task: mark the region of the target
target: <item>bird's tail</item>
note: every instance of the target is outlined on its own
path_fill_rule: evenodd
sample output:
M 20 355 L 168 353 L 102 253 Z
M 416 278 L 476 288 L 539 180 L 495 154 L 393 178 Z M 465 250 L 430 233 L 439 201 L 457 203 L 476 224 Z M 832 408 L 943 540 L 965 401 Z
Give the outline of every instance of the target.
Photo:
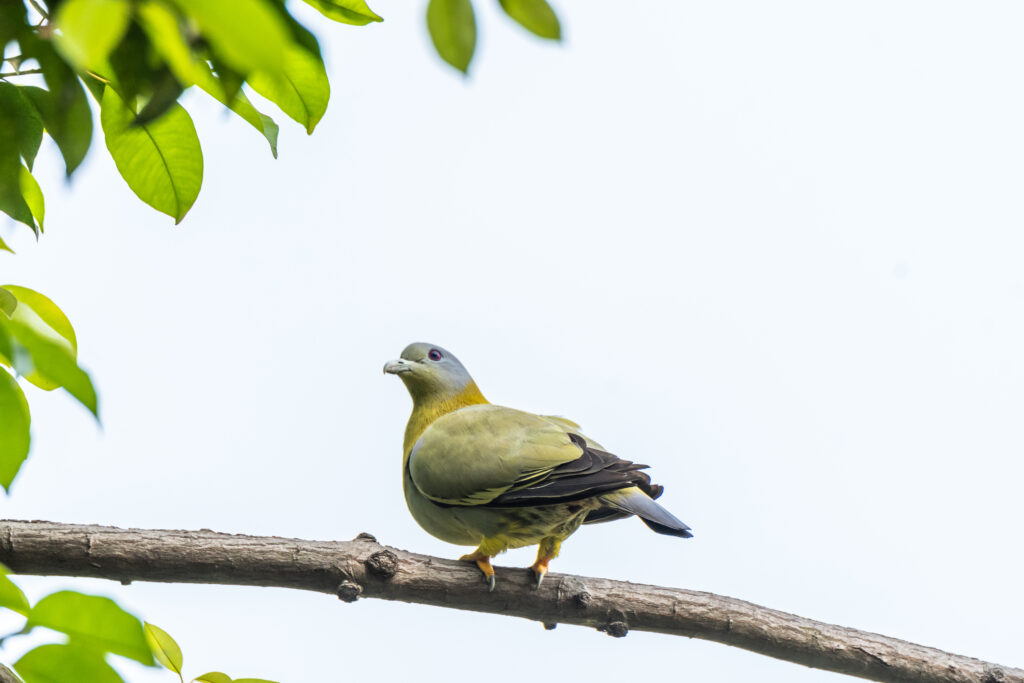
M 637 487 L 631 487 L 600 495 L 599 500 L 611 508 L 639 517 L 650 528 L 657 533 L 686 538 L 693 537 L 690 528 Z

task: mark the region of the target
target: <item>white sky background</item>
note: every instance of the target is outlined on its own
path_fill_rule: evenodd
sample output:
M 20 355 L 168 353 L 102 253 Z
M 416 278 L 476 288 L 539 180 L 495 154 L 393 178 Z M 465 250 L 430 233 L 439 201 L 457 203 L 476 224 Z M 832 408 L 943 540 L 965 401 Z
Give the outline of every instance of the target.
M 103 430 L 68 396 L 32 391 L 34 451 L 2 508 L 5 517 L 343 540 L 368 530 L 390 545 L 448 557 L 464 552 L 427 536 L 406 512 L 400 486 L 401 433 L 411 404 L 400 382 L 379 370 L 410 341 L 435 341 L 459 355 L 492 402 L 574 418 L 613 452 L 651 465 L 666 506 L 695 529 L 692 541 L 656 536 L 635 520 L 585 528 L 566 543 L 552 570 L 705 590 L 1007 664 L 1023 666 L 1020 586 L 1024 411 L 1022 231 L 1024 174 L 1024 7 L 1012 2 L 734 2 L 558 3 L 568 40 L 554 48 L 531 38 L 485 1 L 476 3 L 481 36 L 471 78 L 463 80 L 431 54 L 420 4 L 385 0 L 374 5 L 387 22 L 359 30 L 312 19 L 330 67 L 333 96 L 327 115 L 311 139 L 281 115 L 281 159 L 274 161 L 261 137 L 199 93 L 188 97 L 207 161 L 202 195 L 181 227 L 139 202 L 119 178 L 99 136 L 69 190 L 50 143 L 37 168 L 47 199 L 47 233 L 37 246 L 25 228 L 1 228 L 19 255 L 3 258 L 3 280 L 38 288 L 64 308 L 79 332 L 80 356 L 100 391 Z M 178 639 L 191 677 L 213 669 L 292 683 L 363 679 L 442 681 L 483 676 L 494 682 L 679 676 L 696 681 L 832 681 L 841 678 L 712 643 L 634 632 L 621 641 L 564 624 L 552 633 L 528 621 L 368 600 L 348 606 L 329 596 L 287 590 L 24 578 L 33 598 L 65 586 L 109 595 Z M 171 681 L 174 675 L 117 662 L 132 682 Z M 527 566 L 534 550 L 500 557 L 500 565 Z M 0 654 L 11 661 L 24 646 L 13 640 Z

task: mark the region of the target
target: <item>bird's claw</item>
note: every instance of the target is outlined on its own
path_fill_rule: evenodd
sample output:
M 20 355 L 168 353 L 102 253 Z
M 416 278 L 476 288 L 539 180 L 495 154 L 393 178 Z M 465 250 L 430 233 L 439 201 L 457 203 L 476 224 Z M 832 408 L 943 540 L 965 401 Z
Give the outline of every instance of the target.
M 536 578 L 535 589 L 539 589 L 541 586 L 547 571 L 546 563 L 537 562 L 533 565 L 530 568 Z
M 493 592 L 496 584 L 495 573 L 493 568 L 490 563 L 490 557 L 479 553 L 475 552 L 459 557 L 460 561 L 474 562 L 481 571 L 483 575 L 484 580 L 488 585 L 488 592 Z

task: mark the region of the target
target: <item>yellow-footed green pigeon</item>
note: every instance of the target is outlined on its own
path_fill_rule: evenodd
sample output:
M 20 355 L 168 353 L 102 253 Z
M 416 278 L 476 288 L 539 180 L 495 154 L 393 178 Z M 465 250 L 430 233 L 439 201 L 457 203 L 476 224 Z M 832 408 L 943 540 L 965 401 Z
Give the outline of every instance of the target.
M 603 522 L 635 515 L 657 533 L 691 538 L 690 528 L 654 501 L 664 489 L 651 483 L 644 466 L 620 459 L 580 432 L 578 424 L 564 418 L 540 415 L 490 404 L 459 360 L 446 350 L 433 344 L 415 343 L 406 347 L 399 358 L 386 363 L 383 372 L 398 375 L 413 398 L 413 410 L 405 431 L 403 466 L 404 495 L 413 517 L 426 531 L 445 542 L 478 547 L 460 559 L 477 563 L 493 591 L 496 579 L 489 558 L 508 549 L 539 544 L 538 558 L 532 566 L 539 587 L 562 542 L 584 523 Z

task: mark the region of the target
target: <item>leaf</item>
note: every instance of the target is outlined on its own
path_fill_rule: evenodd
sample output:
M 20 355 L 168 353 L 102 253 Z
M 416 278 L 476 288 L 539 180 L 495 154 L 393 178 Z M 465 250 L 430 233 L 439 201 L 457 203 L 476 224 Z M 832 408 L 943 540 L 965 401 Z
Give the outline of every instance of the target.
M 30 415 L 28 405 L 20 386 L 8 372 L 0 370 L 0 414 L 3 418 L 0 422 L 0 485 L 9 493 L 11 485 L 28 454 L 30 443 Z
M 45 388 L 51 384 L 63 388 L 87 408 L 98 418 L 98 400 L 89 375 L 77 365 L 75 358 L 66 347 L 43 337 L 26 327 L 22 327 L 0 319 L 0 326 L 5 327 L 15 336 L 12 363 L 14 369 Z
M 88 374 L 77 365 L 77 342 L 73 328 L 65 315 L 48 297 L 27 288 L 7 284 L 2 288 L 18 299 L 19 305 L 9 320 L 0 318 L 0 327 L 10 348 L 0 350 L 0 363 L 12 366 L 30 382 L 45 390 L 63 387 L 96 415 L 98 410 L 96 394 Z
M 0 250 L 4 250 L 9 252 L 13 254 L 15 252 L 2 240 L 4 239 L 0 238 Z
M 148 97 L 152 94 L 158 72 L 164 68 L 154 57 L 152 47 L 147 35 L 137 24 L 132 23 L 122 40 L 110 55 L 107 62 L 102 68 L 94 69 L 107 83 L 111 85 L 125 102 L 136 103 L 139 96 Z M 102 102 L 102 92 L 97 101 Z
M 127 29 L 132 7 L 124 0 L 65 0 L 56 12 L 55 23 L 59 32 L 55 39 L 56 46 L 69 62 L 82 71 L 95 68 L 103 64 L 115 46 L 119 43 Z
M 157 52 L 162 58 L 181 84 L 185 86 L 201 83 L 209 72 L 209 68 L 202 64 L 193 54 L 183 34 L 178 16 L 164 3 L 154 0 L 147 0 L 137 6 L 137 19 Z
M 264 0 L 234 0 L 230 2 L 203 0 L 177 0 L 177 4 L 197 22 L 202 33 L 217 54 L 231 66 L 245 74 L 257 71 L 277 72 L 281 70 L 280 57 L 291 42 L 287 29 L 273 9 Z
M 130 658 L 148 666 L 155 664 L 145 637 L 142 624 L 136 617 L 125 611 L 111 599 L 99 596 L 87 595 L 72 591 L 61 591 L 43 597 L 31 610 L 28 617 L 27 628 L 45 627 L 67 634 L 71 642 Z
M 161 665 L 181 676 L 181 671 L 183 663 L 183 656 L 179 646 L 173 638 L 162 629 L 148 622 L 143 624 L 145 637 L 151 651 Z
M 354 25 L 365 25 L 372 22 L 382 22 L 382 18 L 371 10 L 363 0 L 303 0 L 308 4 L 318 10 L 325 16 L 339 22 Z
M 476 29 L 474 13 L 470 0 L 430 0 L 427 10 L 427 25 L 435 48 L 443 60 L 466 74 L 473 56 L 476 40 Z
M 10 571 L 6 566 L 0 565 L 0 607 L 5 607 L 14 611 L 26 617 L 30 609 L 30 605 L 25 595 L 21 589 L 8 578 Z
M 145 105 L 136 117 L 134 122 L 136 126 L 148 123 L 157 119 L 169 110 L 177 101 L 184 89 L 168 68 L 164 68 L 161 73 L 153 75 L 155 85 L 152 93 Z
M 64 348 L 75 359 L 77 355 L 77 340 L 72 325 L 61 309 L 43 294 L 27 288 L 13 285 L 4 285 L 0 290 L 15 297 L 21 305 L 11 317 L 11 334 L 18 340 L 17 329 L 27 327 L 40 336 Z M 37 372 L 22 371 L 28 381 L 40 388 L 48 391 L 57 388 L 60 384 L 48 380 Z M 13 362 L 0 351 L 0 363 L 10 366 Z M 30 354 L 32 350 L 25 349 Z
M 34 106 L 23 93 L 23 88 L 6 82 L 0 82 L 0 109 L 9 114 L 13 127 L 7 130 L 13 130 L 13 136 L 27 165 L 31 169 L 42 140 L 43 126 L 42 118 Z
M 133 125 L 135 114 L 110 87 L 104 91 L 101 109 L 101 121 L 108 149 L 121 175 L 138 197 L 154 208 L 174 218 L 177 225 L 182 220 L 195 201 L 201 188 L 203 169 L 202 151 L 192 120 L 179 104 L 174 104 L 159 120 L 140 125 Z
M 20 187 L 22 196 L 30 210 L 32 216 L 38 226 L 37 234 L 43 230 L 45 211 L 45 206 L 43 194 L 37 182 L 27 168 L 22 167 L 20 174 Z
M 101 653 L 71 644 L 49 644 L 40 646 L 30 651 L 14 664 L 14 668 L 26 683 L 68 683 L 74 681 L 93 683 L 124 683 L 123 679 L 105 661 Z
M 326 111 L 330 94 L 330 88 L 325 68 L 322 60 L 301 47 L 293 46 L 287 48 L 282 60 L 283 72 L 276 74 L 261 72 L 251 74 L 248 80 L 249 85 L 258 93 L 275 103 L 288 116 L 305 127 L 310 135 Z
M 10 318 L 16 309 L 18 304 L 17 298 L 10 292 L 5 289 L 0 288 L 0 312 Z
M 232 679 L 226 674 L 219 672 L 208 672 L 194 679 L 193 678 L 193 683 L 233 683 Z
M 19 153 L 14 138 L 6 132 L 15 128 L 12 116 L 7 112 L 0 109 L 0 130 L 5 131 L 0 136 L 0 210 L 36 231 L 36 226 L 30 209 L 21 192 L 21 173 L 22 165 Z
M 244 92 L 240 91 L 230 106 L 235 113 L 257 130 L 262 133 L 269 144 L 274 158 L 278 157 L 277 144 L 279 127 L 271 117 L 262 113 L 253 106 Z
M 22 45 L 28 55 L 36 58 L 42 69 L 48 90 L 30 86 L 22 86 L 22 92 L 35 106 L 41 116 L 46 130 L 57 144 L 65 160 L 66 173 L 69 177 L 83 160 L 91 144 L 92 132 L 92 116 L 85 90 L 77 76 L 55 52 L 48 42 L 40 40 L 33 41 L 22 38 Z
M 277 682 L 264 679 L 248 678 L 242 678 L 240 679 L 234 679 L 233 683 L 277 683 Z
M 52 337 L 56 341 L 66 341 L 73 352 L 77 353 L 77 339 L 71 322 L 59 307 L 48 297 L 32 289 L 15 285 L 2 285 L 2 289 L 16 297 L 20 304 L 29 308 L 39 320 L 29 323 L 41 334 Z
M 500 4 L 507 15 L 529 31 L 542 38 L 553 40 L 561 40 L 561 31 L 559 21 L 556 14 L 546 0 L 500 0 Z

